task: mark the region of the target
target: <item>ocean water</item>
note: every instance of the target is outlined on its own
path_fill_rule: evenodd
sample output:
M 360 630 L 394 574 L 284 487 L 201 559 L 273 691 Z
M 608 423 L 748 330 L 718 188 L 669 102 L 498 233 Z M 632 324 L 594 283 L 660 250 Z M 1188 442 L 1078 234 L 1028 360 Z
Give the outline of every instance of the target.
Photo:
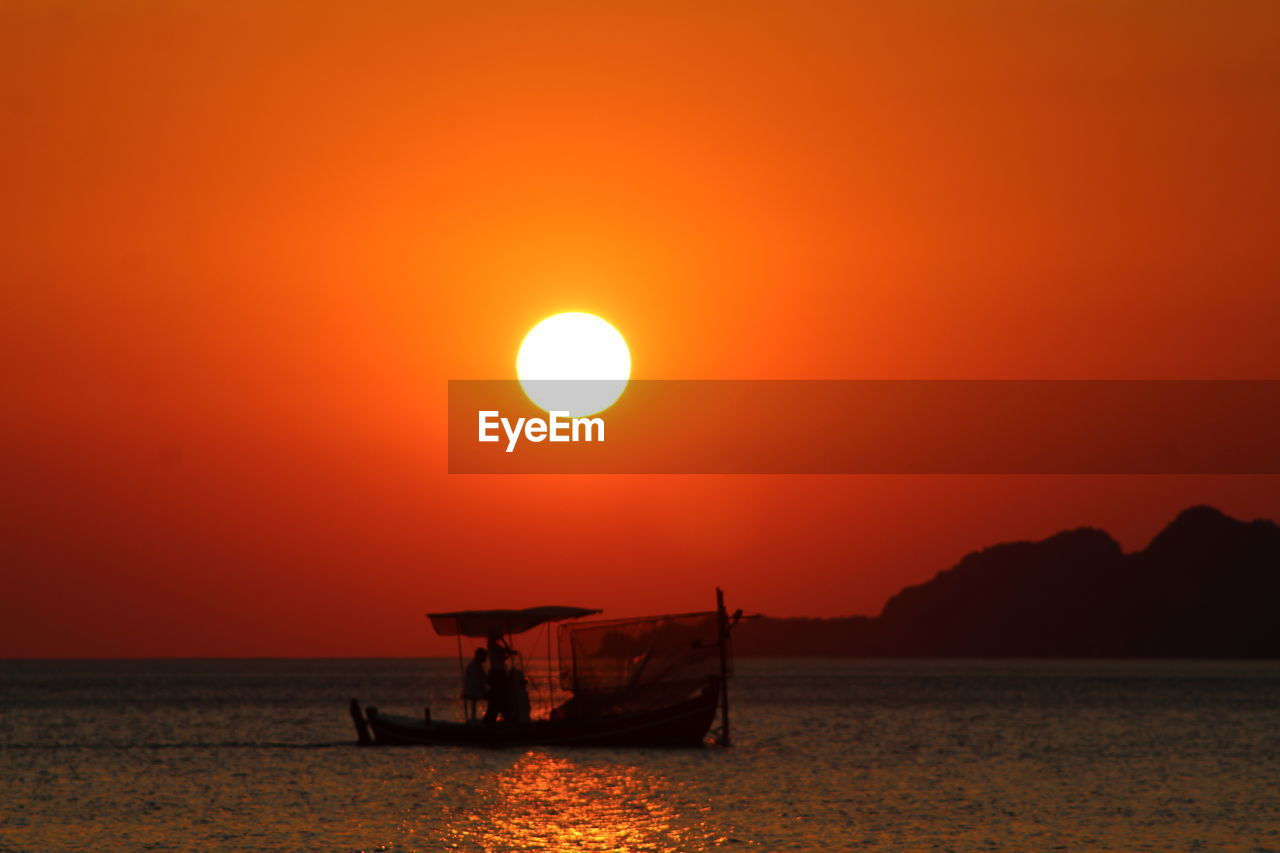
M 908 662 L 740 659 L 732 691 L 735 747 L 693 750 L 357 748 L 346 705 L 351 695 L 391 712 L 457 715 L 457 662 L 434 660 L 0 662 L 0 850 L 109 850 L 470 851 L 697 851 L 709 849 L 935 851 L 1280 851 L 1280 662 Z

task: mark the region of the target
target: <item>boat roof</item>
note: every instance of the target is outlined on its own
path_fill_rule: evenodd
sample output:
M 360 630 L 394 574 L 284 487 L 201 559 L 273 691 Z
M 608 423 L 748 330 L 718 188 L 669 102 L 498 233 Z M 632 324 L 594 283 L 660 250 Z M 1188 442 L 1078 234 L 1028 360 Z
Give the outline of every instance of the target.
M 480 638 L 522 633 L 545 623 L 579 618 L 585 616 L 601 613 L 602 610 L 563 606 L 541 606 L 517 610 L 502 609 L 461 611 L 427 614 L 435 631 L 442 636 L 461 636 Z

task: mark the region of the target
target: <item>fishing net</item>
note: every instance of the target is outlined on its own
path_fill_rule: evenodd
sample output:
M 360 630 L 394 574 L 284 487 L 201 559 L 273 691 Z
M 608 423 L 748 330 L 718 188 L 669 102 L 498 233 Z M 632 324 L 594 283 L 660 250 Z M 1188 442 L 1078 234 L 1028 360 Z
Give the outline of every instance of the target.
M 646 711 L 666 707 L 689 698 L 720 674 L 718 613 L 710 612 L 560 625 L 559 632 L 560 679 L 562 687 L 574 695 L 561 712 L 571 715 Z

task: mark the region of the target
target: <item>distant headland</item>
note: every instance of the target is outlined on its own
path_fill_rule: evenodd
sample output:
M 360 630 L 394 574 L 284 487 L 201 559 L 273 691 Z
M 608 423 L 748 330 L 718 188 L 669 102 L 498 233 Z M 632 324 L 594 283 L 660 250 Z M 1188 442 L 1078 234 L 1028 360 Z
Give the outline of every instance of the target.
M 1104 530 L 1084 528 L 1061 532 L 1042 541 L 1002 543 L 968 555 L 926 583 L 905 588 L 890 599 L 878 617 L 758 619 L 745 622 L 734 631 L 735 653 L 747 656 L 1006 657 L 1170 657 L 1280 658 L 1280 527 L 1268 520 L 1240 521 L 1206 505 L 1183 510 L 1144 550 L 1126 554 Z

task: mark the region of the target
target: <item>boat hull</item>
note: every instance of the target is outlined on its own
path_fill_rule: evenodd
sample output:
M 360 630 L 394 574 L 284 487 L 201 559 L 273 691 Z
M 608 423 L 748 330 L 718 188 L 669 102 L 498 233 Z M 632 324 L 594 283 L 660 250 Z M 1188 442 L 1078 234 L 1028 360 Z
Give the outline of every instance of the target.
M 535 721 L 527 724 L 431 722 L 396 715 L 382 714 L 371 708 L 366 717 L 373 744 L 380 745 L 460 745 L 496 747 L 541 745 L 570 746 L 688 747 L 703 745 L 715 717 L 719 693 L 718 686 L 713 684 L 691 699 L 659 710 L 594 718 Z

